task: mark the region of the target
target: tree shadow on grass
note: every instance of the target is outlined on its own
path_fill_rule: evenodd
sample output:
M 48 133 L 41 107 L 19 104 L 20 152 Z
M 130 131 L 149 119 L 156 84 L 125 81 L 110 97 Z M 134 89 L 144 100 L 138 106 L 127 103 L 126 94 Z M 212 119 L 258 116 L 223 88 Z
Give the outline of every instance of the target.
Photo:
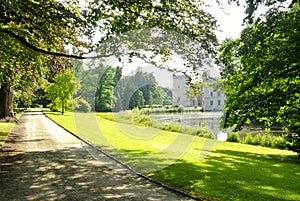
M 183 160 L 175 164 L 170 166 L 163 170 L 155 173 L 153 178 L 158 179 L 170 185 L 175 186 L 203 198 L 214 198 L 218 200 L 270 200 L 274 201 L 278 200 L 300 200 L 300 167 L 296 160 L 292 158 L 283 158 L 279 156 L 269 155 L 253 154 L 242 152 L 223 150 L 217 150 L 202 161 L 193 163 Z

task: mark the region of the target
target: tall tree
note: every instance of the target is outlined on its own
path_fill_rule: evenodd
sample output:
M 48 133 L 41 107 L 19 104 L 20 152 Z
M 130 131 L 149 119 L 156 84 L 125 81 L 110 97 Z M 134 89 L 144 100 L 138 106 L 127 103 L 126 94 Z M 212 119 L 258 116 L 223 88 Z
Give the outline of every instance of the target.
M 81 97 L 85 99 L 90 104 L 93 111 L 95 110 L 95 96 L 97 88 L 99 83 L 99 79 L 104 75 L 106 68 L 102 63 L 95 59 L 85 64 L 83 64 L 82 60 L 76 60 L 75 67 L 75 72 L 76 76 L 81 82 L 80 81 L 81 86 L 77 92 L 74 96 L 77 97 Z
M 8 121 L 13 121 L 14 119 L 13 109 L 14 91 L 16 87 L 20 92 L 25 90 L 30 93 L 26 95 L 32 94 L 33 89 L 37 88 L 36 83 L 41 83 L 41 79 L 45 72 L 45 68 L 44 68 L 47 64 L 47 59 L 44 55 L 37 54 L 33 51 L 24 47 L 10 37 L 0 31 L 1 44 L 0 49 L 0 115 L 0 119 L 5 119 Z M 17 98 L 22 99 L 22 96 Z
M 57 49 L 63 51 L 65 44 L 73 44 L 79 42 L 75 36 L 79 33 L 78 29 L 83 26 L 82 20 L 75 12 L 75 7 L 71 4 L 45 0 L 41 1 L 26 1 L 4 0 L 0 2 L 0 36 L 1 40 L 0 55 L 0 92 L 1 96 L 0 101 L 0 118 L 9 118 L 13 119 L 13 106 L 14 88 L 16 87 L 22 90 L 22 87 L 32 88 L 38 80 L 44 77 L 44 74 L 49 66 L 51 58 L 45 54 L 59 56 L 64 54 L 56 53 Z
M 144 105 L 145 101 L 143 96 L 143 92 L 139 90 L 138 90 L 134 92 L 130 99 L 129 104 L 129 109 L 133 109 L 136 108 L 136 107 L 140 109 L 144 107 Z
M 114 104 L 113 111 L 117 112 L 118 111 L 122 110 L 122 108 L 121 89 L 122 88 L 118 87 L 119 81 L 121 80 L 122 76 L 122 69 L 121 67 L 117 67 L 116 70 L 114 78 Z
M 126 110 L 127 109 L 131 109 L 134 107 L 142 107 L 145 105 L 151 106 L 154 104 L 162 104 L 165 96 L 163 89 L 157 83 L 152 73 L 142 72 L 141 68 L 138 68 L 134 75 L 127 76 L 123 77 L 118 83 L 116 87 L 115 91 L 118 90 L 120 100 L 118 102 L 122 102 L 122 109 Z M 143 98 L 139 97 L 142 96 Z
M 57 75 L 54 79 L 54 83 L 49 83 L 49 86 L 46 88 L 47 96 L 52 102 L 52 103 L 55 108 L 60 107 L 62 115 L 64 114 L 66 108 L 69 101 L 71 100 L 72 96 L 76 91 L 79 87 L 78 82 L 76 84 L 76 80 L 73 72 L 69 69 L 68 69 L 64 72 L 62 72 Z
M 95 96 L 95 111 L 99 112 L 103 112 L 112 111 L 112 110 L 114 107 L 114 99 L 115 101 L 114 92 L 114 88 L 116 84 L 116 68 L 115 68 L 109 66 L 101 77 L 99 81 Z
M 243 30 L 240 38 L 234 41 L 230 40 L 226 41 L 221 49 L 223 57 L 222 58 L 225 69 L 225 87 L 227 102 L 225 106 L 226 110 L 225 126 L 234 126 L 237 130 L 241 129 L 245 125 L 255 121 L 263 122 L 268 129 L 273 125 L 279 124 L 288 129 L 290 133 L 291 148 L 300 153 L 300 125 L 299 121 L 300 117 L 300 104 L 299 100 L 300 96 L 300 62 L 299 58 L 300 52 L 300 43 L 298 39 L 300 36 L 300 8 L 299 4 L 294 4 L 293 7 L 286 11 L 271 10 L 267 14 L 265 20 L 256 21 L 254 24 Z

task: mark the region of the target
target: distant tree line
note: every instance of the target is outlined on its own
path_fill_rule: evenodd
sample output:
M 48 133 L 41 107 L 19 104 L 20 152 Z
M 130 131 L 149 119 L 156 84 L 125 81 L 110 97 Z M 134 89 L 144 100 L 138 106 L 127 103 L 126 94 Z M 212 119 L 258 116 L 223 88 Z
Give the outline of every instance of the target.
M 97 112 L 104 112 L 126 110 L 136 108 L 151 107 L 159 105 L 172 105 L 172 92 L 167 88 L 159 86 L 152 73 L 142 72 L 142 68 L 138 68 L 134 74 L 126 76 L 122 76 L 122 68 L 119 67 L 105 66 L 95 60 L 87 64 L 87 69 L 83 69 L 82 63 L 75 64 L 75 67 L 77 78 L 81 80 L 81 87 L 75 95 L 75 97 L 81 97 L 87 101 L 91 106 L 91 108 Z

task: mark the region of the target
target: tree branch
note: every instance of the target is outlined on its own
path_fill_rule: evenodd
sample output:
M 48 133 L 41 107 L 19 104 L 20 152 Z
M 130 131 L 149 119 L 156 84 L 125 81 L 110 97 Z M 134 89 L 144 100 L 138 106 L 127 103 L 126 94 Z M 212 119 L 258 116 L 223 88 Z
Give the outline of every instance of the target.
M 41 52 L 40 53 L 54 56 L 61 57 L 71 58 L 78 59 L 87 59 L 102 58 L 109 57 L 114 55 L 114 53 L 109 54 L 105 55 L 87 56 L 70 55 L 68 54 L 53 52 L 49 51 L 36 47 L 32 45 L 24 38 L 6 29 L 2 29 L 0 32 L 3 32 L 8 34 L 12 37 L 16 39 L 25 46 L 37 52 Z

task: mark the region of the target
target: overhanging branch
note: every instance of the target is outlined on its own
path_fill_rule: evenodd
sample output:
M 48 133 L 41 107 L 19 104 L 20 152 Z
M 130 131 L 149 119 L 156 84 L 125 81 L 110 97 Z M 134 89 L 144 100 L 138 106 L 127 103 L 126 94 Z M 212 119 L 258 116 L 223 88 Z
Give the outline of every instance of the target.
M 22 44 L 27 47 L 37 52 L 44 54 L 60 57 L 72 58 L 77 59 L 87 59 L 102 58 L 109 57 L 114 55 L 114 53 L 109 54 L 105 55 L 87 56 L 70 55 L 68 54 L 53 52 L 49 51 L 36 47 L 32 45 L 24 38 L 8 30 L 4 29 L 5 30 L 1 29 L 0 32 L 3 32 L 8 34 L 12 37 L 16 39 Z

